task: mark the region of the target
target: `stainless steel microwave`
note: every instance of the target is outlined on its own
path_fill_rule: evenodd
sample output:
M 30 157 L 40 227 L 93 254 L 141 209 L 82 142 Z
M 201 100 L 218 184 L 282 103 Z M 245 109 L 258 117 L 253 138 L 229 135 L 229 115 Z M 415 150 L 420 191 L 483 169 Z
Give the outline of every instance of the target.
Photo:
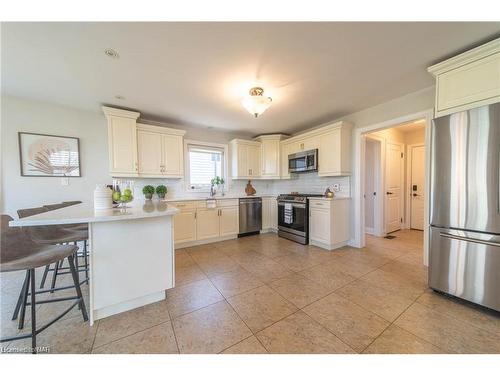
M 288 164 L 289 172 L 293 173 L 302 172 L 317 171 L 318 167 L 318 149 L 314 149 L 292 154 L 288 155 Z

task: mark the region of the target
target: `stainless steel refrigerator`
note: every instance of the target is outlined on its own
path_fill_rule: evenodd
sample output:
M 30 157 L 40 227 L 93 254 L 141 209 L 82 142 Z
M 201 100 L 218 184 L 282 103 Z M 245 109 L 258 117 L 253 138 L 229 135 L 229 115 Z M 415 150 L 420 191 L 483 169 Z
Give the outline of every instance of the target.
M 433 289 L 500 311 L 500 117 L 500 102 L 435 119 L 432 125 L 431 140 L 431 183 L 429 281 L 429 286 Z

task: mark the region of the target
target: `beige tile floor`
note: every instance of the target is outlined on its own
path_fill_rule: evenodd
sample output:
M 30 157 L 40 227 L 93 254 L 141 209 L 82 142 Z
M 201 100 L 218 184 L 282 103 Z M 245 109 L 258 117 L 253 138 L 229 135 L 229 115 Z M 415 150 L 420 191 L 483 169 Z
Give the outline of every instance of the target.
M 391 353 L 500 353 L 500 316 L 430 291 L 426 286 L 427 269 L 422 264 L 422 233 L 417 231 L 399 231 L 393 240 L 369 237 L 365 249 L 344 248 L 329 252 L 313 246 L 303 246 L 278 237 L 274 233 L 176 250 L 176 288 L 167 292 L 167 300 L 98 321 L 92 328 L 84 322 L 76 309 L 39 336 L 39 345 L 49 347 L 52 353 Z M 1 335 L 19 333 L 10 318 L 22 281 L 22 274 L 2 274 L 1 305 Z M 37 312 L 40 321 L 47 321 L 65 306 L 39 305 Z M 10 348 L 30 345 L 28 340 L 1 345 Z M 83 292 L 88 295 L 86 285 Z

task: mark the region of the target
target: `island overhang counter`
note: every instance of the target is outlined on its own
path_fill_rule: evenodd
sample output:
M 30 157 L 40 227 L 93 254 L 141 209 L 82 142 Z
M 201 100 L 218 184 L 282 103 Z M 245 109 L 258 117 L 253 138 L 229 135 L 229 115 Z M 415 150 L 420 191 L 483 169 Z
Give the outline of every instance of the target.
M 89 277 L 90 321 L 91 325 L 97 320 L 155 302 L 166 299 L 166 290 L 173 288 L 175 284 L 175 262 L 173 216 L 180 210 L 165 202 L 146 202 L 134 201 L 125 209 L 116 208 L 112 209 L 94 210 L 93 205 L 79 204 L 9 222 L 10 226 L 21 227 L 88 223 L 89 231 Z

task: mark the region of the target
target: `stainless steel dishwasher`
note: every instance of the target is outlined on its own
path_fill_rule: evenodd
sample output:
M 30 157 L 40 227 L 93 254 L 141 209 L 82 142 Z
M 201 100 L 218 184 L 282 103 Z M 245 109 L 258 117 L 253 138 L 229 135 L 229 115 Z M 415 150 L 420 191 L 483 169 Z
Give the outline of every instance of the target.
M 239 198 L 239 236 L 242 236 L 252 234 L 259 233 L 262 228 L 262 199 L 259 197 L 251 197 L 247 198 Z

